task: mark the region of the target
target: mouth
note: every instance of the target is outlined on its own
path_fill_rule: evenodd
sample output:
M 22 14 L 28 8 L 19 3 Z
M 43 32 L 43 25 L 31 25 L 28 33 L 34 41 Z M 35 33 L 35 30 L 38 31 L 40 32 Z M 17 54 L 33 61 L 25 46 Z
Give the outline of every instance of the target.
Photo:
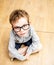
M 19 35 L 24 35 L 26 33 L 23 33 Z

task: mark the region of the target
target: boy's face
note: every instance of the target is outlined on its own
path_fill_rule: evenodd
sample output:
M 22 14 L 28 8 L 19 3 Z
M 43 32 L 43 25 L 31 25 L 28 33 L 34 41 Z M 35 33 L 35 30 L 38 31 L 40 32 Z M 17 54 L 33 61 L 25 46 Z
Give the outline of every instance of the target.
M 13 25 L 12 26 L 14 30 L 18 36 L 22 37 L 26 36 L 27 32 L 28 34 L 29 29 L 29 25 L 27 19 L 24 17 L 19 18 L 21 19 L 16 20 L 16 22 L 11 24 Z

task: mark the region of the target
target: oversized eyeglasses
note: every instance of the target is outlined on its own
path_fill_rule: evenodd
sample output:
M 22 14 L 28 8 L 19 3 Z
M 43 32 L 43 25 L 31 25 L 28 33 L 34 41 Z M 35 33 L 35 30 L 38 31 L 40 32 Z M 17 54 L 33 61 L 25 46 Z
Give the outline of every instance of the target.
M 28 24 L 24 24 L 24 25 L 20 27 L 20 26 L 13 27 L 14 30 L 18 32 L 20 32 L 22 28 L 24 30 L 30 29 L 29 28 L 30 25 Z

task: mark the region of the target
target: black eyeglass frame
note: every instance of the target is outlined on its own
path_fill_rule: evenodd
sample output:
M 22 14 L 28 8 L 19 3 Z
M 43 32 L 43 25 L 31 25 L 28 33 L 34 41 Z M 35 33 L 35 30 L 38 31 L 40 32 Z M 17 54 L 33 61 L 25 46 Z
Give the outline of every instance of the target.
M 29 29 L 30 25 L 29 23 L 27 24 L 24 24 L 24 25 L 20 27 L 21 26 L 12 27 L 15 32 L 17 28 L 18 29 L 19 27 L 19 30 L 16 31 L 19 32 L 21 31 L 21 29 L 25 30 Z M 24 29 L 24 26 L 27 26 L 28 25 L 28 28 Z

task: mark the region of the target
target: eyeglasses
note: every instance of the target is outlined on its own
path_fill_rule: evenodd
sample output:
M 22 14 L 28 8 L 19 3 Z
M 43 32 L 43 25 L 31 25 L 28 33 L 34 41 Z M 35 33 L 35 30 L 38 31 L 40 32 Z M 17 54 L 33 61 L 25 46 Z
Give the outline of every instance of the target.
M 29 28 L 30 25 L 28 24 L 24 24 L 23 26 L 19 27 L 20 26 L 13 27 L 14 30 L 18 32 L 22 31 L 21 30 L 21 28 L 24 30 L 30 29 Z

